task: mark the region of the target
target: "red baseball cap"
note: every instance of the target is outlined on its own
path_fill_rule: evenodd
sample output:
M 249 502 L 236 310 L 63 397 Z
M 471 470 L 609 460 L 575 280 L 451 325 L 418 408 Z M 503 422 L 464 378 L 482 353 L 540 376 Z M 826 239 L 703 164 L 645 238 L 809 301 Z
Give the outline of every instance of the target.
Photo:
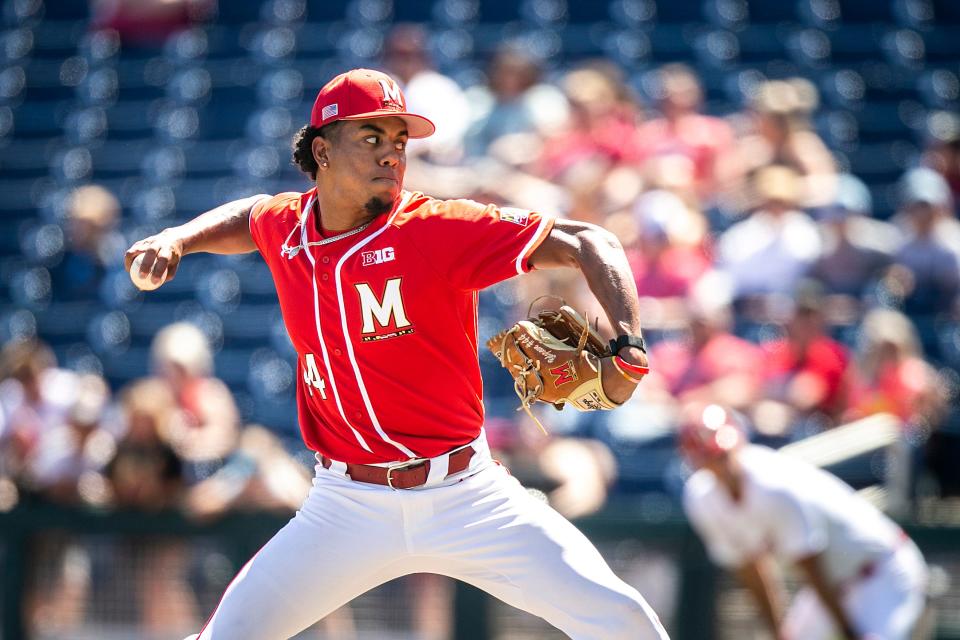
M 337 76 L 329 82 L 319 91 L 312 110 L 310 124 L 314 127 L 321 127 L 337 120 L 357 120 L 384 117 L 400 117 L 407 123 L 409 138 L 427 138 L 435 132 L 435 126 L 429 119 L 406 111 L 405 99 L 397 83 L 387 74 L 375 70 L 365 69 L 354 69 Z

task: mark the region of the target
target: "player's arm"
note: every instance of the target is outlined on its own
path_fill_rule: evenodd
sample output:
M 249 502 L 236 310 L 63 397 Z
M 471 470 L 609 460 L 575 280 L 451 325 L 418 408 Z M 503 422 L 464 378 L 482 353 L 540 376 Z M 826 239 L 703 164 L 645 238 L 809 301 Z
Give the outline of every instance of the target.
M 739 580 L 751 593 L 760 609 L 762 617 L 775 638 L 779 640 L 782 636 L 780 630 L 784 611 L 781 590 L 776 575 L 776 571 L 771 558 L 767 555 L 762 555 L 738 567 L 736 573 Z
M 797 563 L 809 583 L 817 593 L 824 606 L 834 619 L 838 629 L 840 629 L 844 640 L 857 640 L 859 636 L 843 608 L 838 591 L 826 578 L 821 567 L 821 554 L 814 554 L 799 559 Z
M 165 229 L 159 233 L 136 242 L 125 252 L 125 267 L 128 271 L 134 259 L 140 254 L 146 254 L 140 269 L 142 277 L 150 274 L 154 282 L 159 282 L 166 269 L 167 274 L 164 281 L 170 281 L 174 276 L 182 256 L 192 253 L 205 252 L 220 254 L 234 254 L 250 252 L 256 250 L 249 226 L 249 216 L 254 205 L 266 196 L 257 195 L 224 204 L 202 214 L 182 225 Z
M 590 289 L 605 311 L 612 326 L 620 333 L 641 336 L 640 309 L 635 281 L 622 245 L 615 235 L 595 225 L 581 221 L 557 219 L 551 232 L 530 257 L 530 264 L 537 269 L 572 267 L 581 271 Z M 635 387 L 611 366 L 604 371 L 603 386 L 611 400 L 622 402 L 629 398 Z M 625 347 L 617 354 L 628 363 L 648 367 L 647 355 L 637 347 Z

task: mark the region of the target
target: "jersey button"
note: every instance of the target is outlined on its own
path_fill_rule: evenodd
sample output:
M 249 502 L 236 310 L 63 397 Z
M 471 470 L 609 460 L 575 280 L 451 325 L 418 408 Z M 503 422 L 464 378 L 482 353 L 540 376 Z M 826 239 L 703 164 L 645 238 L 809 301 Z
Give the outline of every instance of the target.
M 324 264 L 328 264 L 330 262 L 330 258 L 328 256 L 324 256 L 322 259 L 322 261 Z
M 336 349 L 335 348 L 334 353 L 336 356 L 340 356 L 342 355 L 342 351 L 340 349 Z
M 327 281 L 329 279 L 329 275 L 325 273 L 323 274 L 322 274 L 321 278 L 323 281 Z
M 359 420 L 360 419 L 361 419 L 363 414 L 359 411 L 358 411 L 354 413 L 354 417 Z

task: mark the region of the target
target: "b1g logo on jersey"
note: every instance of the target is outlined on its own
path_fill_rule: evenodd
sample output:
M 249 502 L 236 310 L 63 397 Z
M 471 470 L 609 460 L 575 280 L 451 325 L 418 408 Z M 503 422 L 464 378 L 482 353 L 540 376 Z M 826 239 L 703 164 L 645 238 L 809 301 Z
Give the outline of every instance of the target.
M 359 295 L 363 323 L 361 333 L 363 342 L 371 342 L 413 333 L 414 329 L 411 322 L 406 317 L 401 291 L 401 277 L 386 280 L 382 295 L 378 297 L 368 283 L 359 283 L 355 285 Z
M 370 251 L 361 252 L 362 266 L 366 266 L 385 263 L 395 260 L 395 253 L 393 247 L 384 247 L 386 248 Z
M 500 221 L 508 222 L 522 226 L 527 226 L 529 219 L 529 211 L 511 207 L 501 207 L 499 211 L 499 217 Z
M 555 378 L 555 384 L 558 386 L 571 382 L 576 381 L 578 377 L 577 373 L 572 361 L 568 361 L 563 364 L 548 370 Z

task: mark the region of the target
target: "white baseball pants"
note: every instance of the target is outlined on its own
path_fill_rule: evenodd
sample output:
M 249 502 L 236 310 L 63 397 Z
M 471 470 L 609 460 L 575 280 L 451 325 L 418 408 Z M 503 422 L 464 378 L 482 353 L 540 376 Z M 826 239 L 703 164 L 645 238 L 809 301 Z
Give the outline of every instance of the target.
M 503 467 L 491 461 L 482 435 L 476 461 L 465 472 L 426 489 L 394 491 L 387 487 L 357 482 L 318 464 L 313 487 L 297 515 L 249 561 L 230 584 L 214 614 L 199 636 L 199 640 L 277 640 L 291 637 L 371 588 L 409 573 L 429 572 L 457 578 L 484 590 L 507 603 L 541 617 L 576 640 L 667 640 L 667 636 L 657 617 L 638 591 L 618 579 L 589 540 L 557 512 L 529 495 Z
M 912 541 L 905 541 L 900 547 L 878 566 L 874 574 L 851 584 L 843 598 L 844 607 L 856 631 L 866 640 L 908 640 L 923 612 L 926 601 L 927 568 L 921 553 Z M 812 588 L 806 587 L 797 594 L 784 622 L 785 636 L 790 639 L 817 640 L 831 640 L 838 637 L 832 617 Z

